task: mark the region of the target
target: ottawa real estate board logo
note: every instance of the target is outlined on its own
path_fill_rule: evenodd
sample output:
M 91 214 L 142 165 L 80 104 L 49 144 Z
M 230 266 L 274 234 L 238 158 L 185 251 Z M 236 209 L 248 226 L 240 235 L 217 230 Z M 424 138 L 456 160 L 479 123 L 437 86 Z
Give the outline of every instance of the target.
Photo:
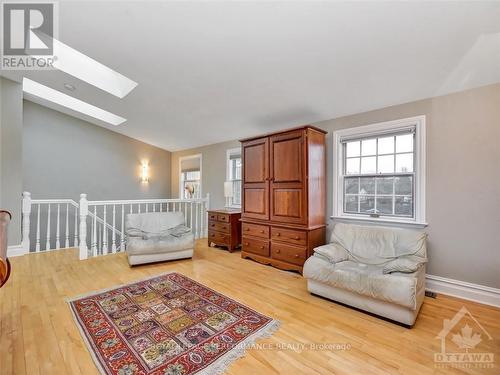
M 1 39 L 2 46 L 1 55 L 0 68 L 4 70 L 48 70 L 53 69 L 54 57 L 54 39 L 58 37 L 57 32 L 58 31 L 56 19 L 57 11 L 57 2 L 25 2 L 3 1 L 1 5 L 2 34 Z
M 481 369 L 494 368 L 495 364 L 494 359 L 494 353 L 486 348 L 492 349 L 493 338 L 486 330 L 472 315 L 464 306 L 452 318 L 443 320 L 443 328 L 435 338 L 441 341 L 441 351 L 434 353 L 435 368 L 476 368 Z

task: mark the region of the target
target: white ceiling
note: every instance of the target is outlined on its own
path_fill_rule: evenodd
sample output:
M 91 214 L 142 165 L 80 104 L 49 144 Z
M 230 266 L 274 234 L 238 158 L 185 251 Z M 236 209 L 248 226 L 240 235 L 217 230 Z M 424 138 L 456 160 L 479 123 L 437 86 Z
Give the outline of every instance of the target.
M 500 82 L 500 2 L 423 3 L 413 2 L 386 3 L 292 2 L 90 2 L 60 1 L 59 40 L 139 83 L 137 87 L 122 100 L 59 71 L 41 72 L 1 72 L 5 76 L 19 81 L 24 74 L 32 79 L 129 119 L 117 128 L 70 112 L 66 112 L 137 139 L 172 151 L 254 135 L 264 132 L 328 119 L 493 83 Z M 76 92 L 65 91 L 63 83 L 76 85 Z

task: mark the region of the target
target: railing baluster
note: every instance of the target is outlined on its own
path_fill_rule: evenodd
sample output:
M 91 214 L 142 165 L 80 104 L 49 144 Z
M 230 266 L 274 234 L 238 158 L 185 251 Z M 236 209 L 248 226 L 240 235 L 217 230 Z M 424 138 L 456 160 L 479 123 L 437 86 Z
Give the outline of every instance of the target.
M 35 251 L 38 252 L 40 251 L 40 215 L 41 207 L 40 203 L 38 204 L 37 219 L 36 240 Z
M 121 238 L 120 247 L 120 251 L 124 251 L 125 238 L 124 223 L 124 213 L 125 207 L 122 203 L 121 218 Z
M 75 210 L 74 225 L 74 238 L 73 247 L 75 247 L 79 246 L 78 241 L 78 207 L 75 206 Z
M 182 205 L 183 206 L 184 218 L 184 222 L 187 223 L 187 205 L 185 201 Z
M 129 213 L 133 213 L 133 207 L 131 202 L 130 205 Z
M 156 203 L 154 203 L 152 204 L 153 210 L 153 212 L 156 212 Z
M 107 213 L 107 207 L 105 204 L 103 207 L 103 220 L 104 224 L 102 226 L 102 254 L 104 254 L 108 252 L 107 243 L 108 245 L 107 232 L 107 228 L 106 223 L 107 223 L 106 219 Z
M 141 205 L 142 204 L 138 203 L 138 213 L 141 213 Z
M 198 202 L 196 202 L 196 209 L 195 226 L 195 239 L 198 239 L 199 237 L 199 233 L 198 216 L 199 209 L 198 204 Z
M 112 228 L 112 247 L 111 249 L 112 253 L 116 253 L 116 240 L 115 221 L 115 209 L 116 205 L 114 204 L 113 203 L 113 208 L 112 213 L 113 211 Z
M 193 201 L 191 201 L 190 204 L 190 212 L 189 227 L 192 231 L 193 227 Z
M 147 202 L 145 205 L 145 212 L 148 213 L 149 211 L 148 206 L 149 206 Z
M 92 246 L 92 256 L 96 256 L 97 254 L 97 211 L 97 206 L 94 206 L 93 226 Z
M 67 202 L 66 207 L 66 216 L 65 233 L 65 248 L 69 248 L 69 205 Z
M 169 202 L 166 202 L 166 212 L 169 212 Z
M 159 208 L 160 212 L 163 212 L 163 203 L 160 203 L 159 205 L 160 207 Z
M 55 249 L 60 249 L 60 204 L 57 204 L 57 211 L 56 230 L 56 244 Z
M 204 236 L 205 219 L 204 210 L 204 201 L 202 201 L 200 205 L 201 225 L 200 228 L 200 238 Z
M 45 250 L 50 250 L 50 223 L 51 209 L 51 205 L 49 202 L 48 206 L 47 223 L 46 246 Z

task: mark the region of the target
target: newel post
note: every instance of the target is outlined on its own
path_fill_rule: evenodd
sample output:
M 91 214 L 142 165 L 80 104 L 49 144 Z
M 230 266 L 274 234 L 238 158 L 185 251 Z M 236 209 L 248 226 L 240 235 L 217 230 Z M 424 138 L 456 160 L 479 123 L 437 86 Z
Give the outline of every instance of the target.
M 87 238 L 86 240 L 87 234 L 87 225 L 86 221 L 88 213 L 88 203 L 86 194 L 80 194 L 79 209 L 80 220 L 79 227 L 79 256 L 80 260 L 87 259 L 88 257 Z
M 27 254 L 30 250 L 30 225 L 31 203 L 31 192 L 22 192 L 22 220 L 21 224 L 22 228 L 22 243 L 21 241 L 23 251 Z

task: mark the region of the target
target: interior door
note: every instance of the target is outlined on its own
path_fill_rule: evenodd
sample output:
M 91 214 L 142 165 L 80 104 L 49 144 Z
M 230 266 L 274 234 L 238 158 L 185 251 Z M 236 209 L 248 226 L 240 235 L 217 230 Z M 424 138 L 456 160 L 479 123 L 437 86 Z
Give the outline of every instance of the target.
M 267 137 L 242 143 L 243 180 L 242 195 L 243 193 L 242 218 L 249 218 L 269 220 L 269 141 Z
M 306 222 L 306 191 L 305 187 L 306 177 L 306 147 L 304 147 L 304 131 L 300 130 L 270 137 L 270 219 L 273 221 L 302 224 Z

